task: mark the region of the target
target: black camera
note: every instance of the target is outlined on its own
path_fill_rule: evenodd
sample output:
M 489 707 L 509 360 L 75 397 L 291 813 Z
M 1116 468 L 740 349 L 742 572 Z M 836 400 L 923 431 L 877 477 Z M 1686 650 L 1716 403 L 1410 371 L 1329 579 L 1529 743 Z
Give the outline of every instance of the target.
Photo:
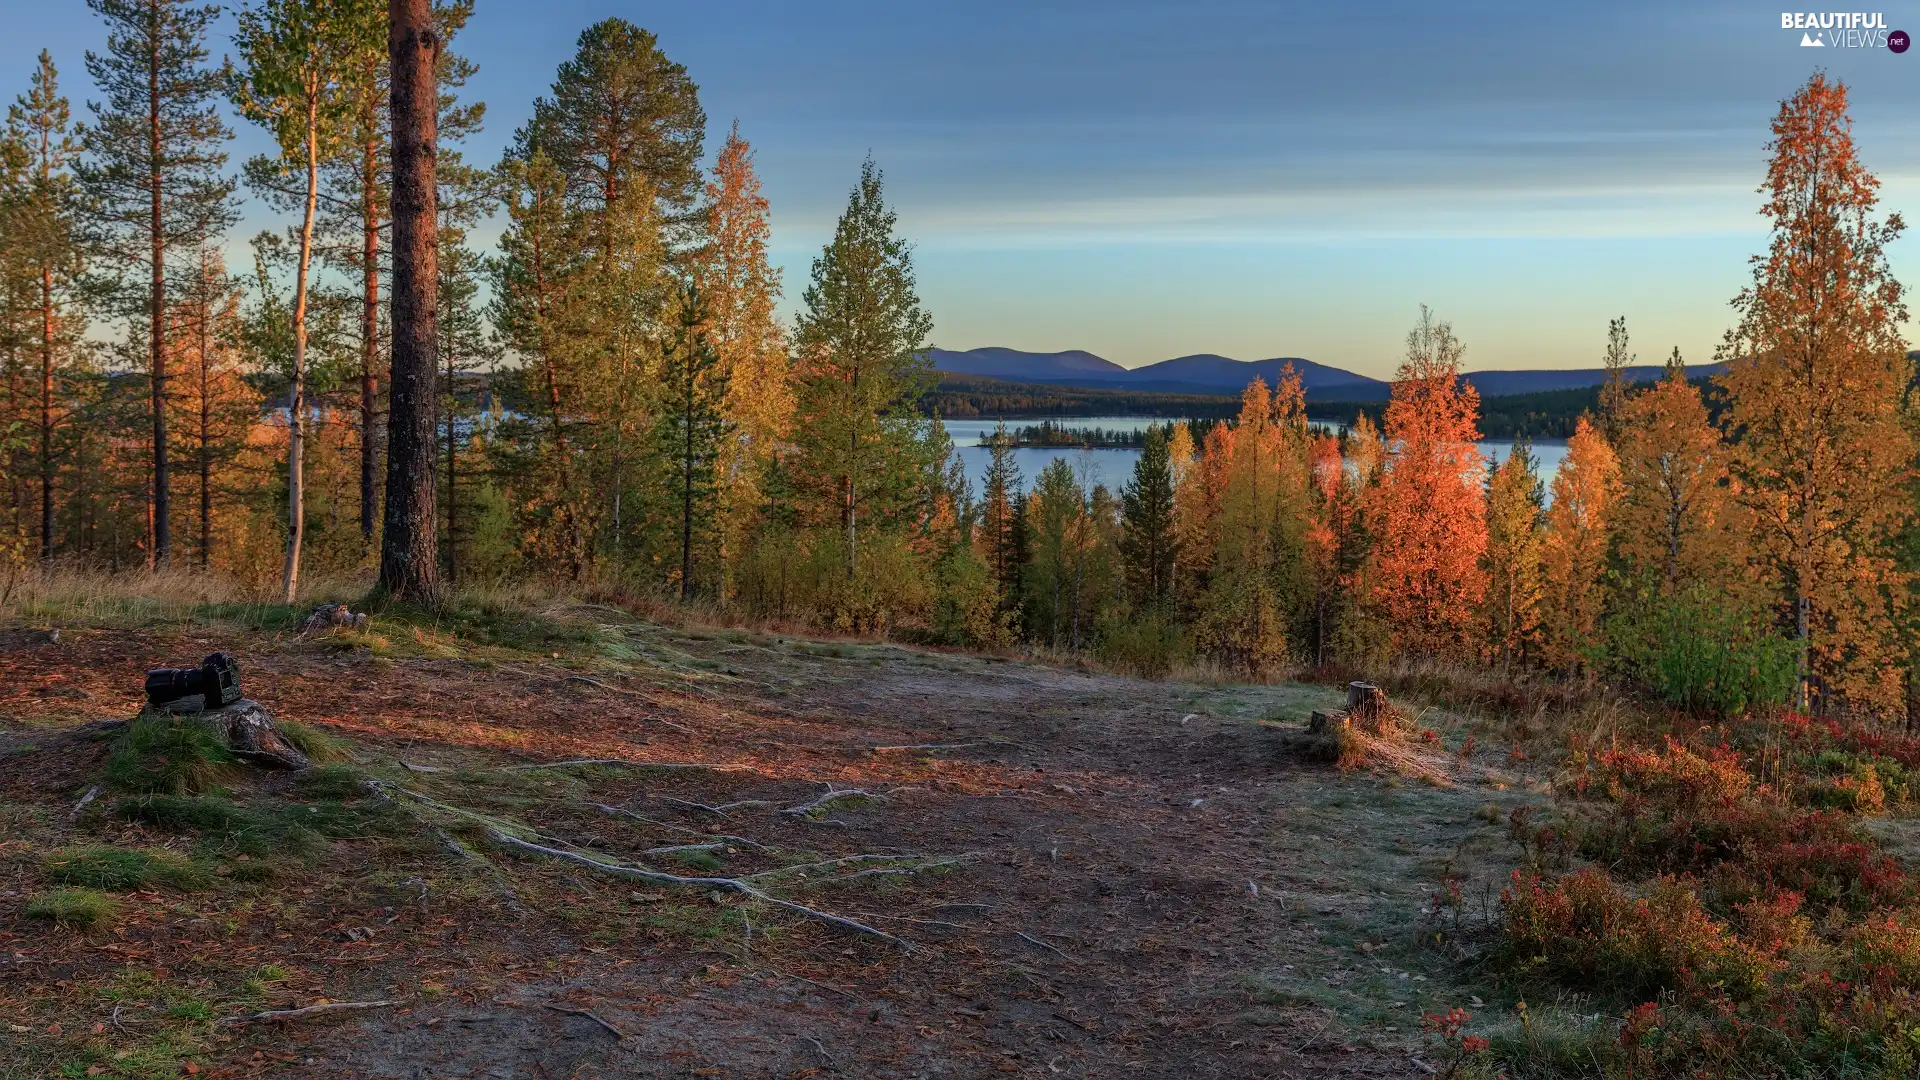
M 220 708 L 238 701 L 241 696 L 237 665 L 226 653 L 217 652 L 205 658 L 198 668 L 152 668 L 146 673 L 145 689 L 149 703 L 157 705 L 201 694 L 206 709 Z

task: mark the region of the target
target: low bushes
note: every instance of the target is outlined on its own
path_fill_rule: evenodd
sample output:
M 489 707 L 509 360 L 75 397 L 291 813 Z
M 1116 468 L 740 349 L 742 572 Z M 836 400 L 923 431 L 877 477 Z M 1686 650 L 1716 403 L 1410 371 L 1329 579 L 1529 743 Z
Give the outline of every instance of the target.
M 1541 825 L 1515 820 L 1514 831 L 1532 853 L 1531 870 L 1517 872 L 1506 890 L 1493 958 L 1523 988 L 1543 983 L 1592 995 L 1621 1019 L 1614 1039 L 1592 1046 L 1591 1059 L 1607 1076 L 1910 1076 L 1920 1064 L 1920 897 L 1904 868 L 1859 827 L 1857 818 L 1905 800 L 1905 782 L 1920 746 L 1906 740 L 1795 721 L 1771 729 L 1756 724 L 1740 732 L 1743 743 L 1666 738 L 1657 746 L 1608 749 L 1579 755 L 1568 770 L 1574 797 L 1563 801 L 1557 818 Z M 1600 865 L 1553 876 L 1550 865 L 1575 854 Z M 1897 786 L 1882 783 L 1884 768 L 1900 779 Z

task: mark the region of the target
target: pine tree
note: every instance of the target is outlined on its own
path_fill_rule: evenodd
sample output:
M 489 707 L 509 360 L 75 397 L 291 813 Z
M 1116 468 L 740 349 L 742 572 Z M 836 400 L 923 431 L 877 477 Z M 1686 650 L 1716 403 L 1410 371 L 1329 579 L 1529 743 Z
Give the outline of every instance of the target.
M 86 67 L 105 97 L 85 135 L 86 157 L 76 165 L 76 175 L 88 199 L 90 232 L 101 254 L 97 263 L 123 275 L 144 264 L 145 286 L 123 277 L 119 294 L 127 315 L 144 314 L 148 324 L 149 413 L 152 426 L 149 562 L 165 562 L 170 552 L 170 480 L 165 400 L 168 383 L 166 324 L 168 259 L 176 249 L 195 249 L 214 240 L 234 219 L 233 180 L 222 175 L 227 156 L 220 146 L 231 137 L 214 104 L 224 86 L 223 72 L 207 66 L 206 31 L 220 10 L 214 6 L 192 6 L 188 0 L 88 0 L 89 7 L 108 23 L 107 52 L 86 54 Z
M 657 419 L 653 429 L 654 455 L 661 464 L 662 492 L 672 500 L 671 519 L 676 525 L 678 593 L 682 602 L 691 601 L 696 591 L 696 553 L 710 552 L 717 525 L 720 459 L 731 427 L 722 410 L 729 390 L 719 355 L 706 335 L 711 318 L 697 283 L 688 281 L 677 300 L 677 325 L 663 351 Z
M 587 540 L 594 528 L 591 501 L 575 458 L 587 409 L 581 384 L 586 379 L 575 359 L 575 302 L 567 284 L 580 270 L 580 254 L 570 238 L 571 227 L 565 204 L 565 178 L 538 147 L 522 146 L 502 164 L 508 225 L 497 261 L 490 321 L 506 344 L 521 358 L 520 380 L 525 400 L 525 453 L 504 469 L 529 535 L 528 552 L 577 579 L 590 559 Z
M 1895 561 L 1895 542 L 1912 517 L 1913 440 L 1902 409 L 1914 373 L 1899 332 L 1906 315 L 1902 287 L 1888 269 L 1885 247 L 1904 230 L 1899 216 L 1876 217 L 1879 181 L 1859 161 L 1852 141 L 1845 86 L 1818 74 L 1782 105 L 1775 119 L 1762 212 L 1773 222 L 1770 250 L 1754 260 L 1754 281 L 1734 302 L 1740 319 L 1723 348 L 1730 473 L 1750 518 L 1761 567 L 1775 584 L 1800 654 L 1799 707 L 1893 713 L 1902 706 L 1901 648 L 1895 614 L 1907 580 Z
M 193 467 L 190 481 L 195 505 L 194 542 L 197 566 L 203 571 L 212 568 L 216 550 L 216 506 L 232 501 L 232 485 L 228 475 L 260 417 L 261 395 L 248 383 L 241 354 L 242 334 L 238 292 L 216 250 L 204 247 L 199 253 L 197 272 L 174 308 L 170 354 L 181 362 L 176 391 L 169 399 L 175 414 L 171 423 Z
M 382 236 L 388 225 L 391 180 L 388 57 L 384 30 L 354 53 L 342 89 L 347 117 L 340 150 L 323 167 L 324 197 L 318 230 L 323 237 L 322 254 L 359 282 L 355 423 L 359 461 L 359 521 L 364 549 L 371 550 L 379 513 L 381 302 L 383 283 Z M 473 65 L 445 48 L 473 14 L 473 0 L 451 0 L 435 4 L 431 12 L 443 45 L 435 70 L 442 90 L 437 136 L 443 150 L 479 129 L 484 110 L 482 103 L 460 104 L 453 93 L 475 73 Z M 378 16 L 385 27 L 384 4 Z
M 284 176 L 302 176 L 292 324 L 293 351 L 289 394 L 288 499 L 288 540 L 282 582 L 283 602 L 295 602 L 306 528 L 303 449 L 308 409 L 306 390 L 309 296 L 322 163 L 344 148 L 344 137 L 351 129 L 351 84 L 361 56 L 371 49 L 383 27 L 377 0 L 261 0 L 260 6 L 241 11 L 236 39 L 242 65 L 233 82 L 232 97 L 242 115 L 268 129 L 280 147 L 277 157 L 254 159 L 247 170 L 251 186 L 268 195 L 280 192 Z
M 44 560 L 54 555 L 58 436 L 67 419 L 66 383 L 69 375 L 69 355 L 85 332 L 78 295 L 83 266 L 75 234 L 75 194 L 71 170 L 79 147 L 71 128 L 68 100 L 58 92 L 58 76 L 49 53 L 42 51 L 29 91 L 8 109 L 7 138 L 25 152 L 24 169 L 14 198 L 9 200 L 6 246 L 11 260 L 17 260 L 31 273 L 34 303 L 32 337 L 35 357 L 31 416 L 18 417 L 31 428 L 39 493 L 39 557 Z
M 467 245 L 468 233 L 496 200 L 495 176 L 464 165 L 458 153 L 443 146 L 436 167 L 438 227 L 436 332 L 443 371 L 440 406 L 444 431 L 445 491 L 440 493 L 443 503 L 444 567 L 448 582 L 457 582 L 462 575 L 463 545 L 478 521 L 468 522 L 463 515 L 464 505 L 482 496 L 480 486 L 462 486 L 461 444 L 479 438 L 480 411 L 471 384 L 477 371 L 492 368 L 496 350 L 476 304 L 485 261 Z
M 1486 587 L 1482 560 L 1487 542 L 1483 480 L 1486 465 L 1477 448 L 1478 393 L 1458 376 L 1463 348 L 1446 322 L 1436 321 L 1424 306 L 1420 321 L 1408 336 L 1407 357 L 1397 372 L 1385 416 L 1386 464 L 1368 511 L 1378 522 L 1370 585 L 1372 601 L 1385 616 L 1402 651 L 1418 655 L 1470 655 L 1474 619 Z
M 978 527 L 974 532 L 974 545 L 988 568 L 1003 610 L 1010 611 L 1016 606 L 1022 567 L 1019 553 L 1021 546 L 1016 508 L 1023 500 L 1022 481 L 1013 452 L 1012 440 L 1001 422 L 991 438 L 989 464 L 984 479 Z
M 1624 421 L 1623 417 L 1630 393 L 1625 371 L 1636 359 L 1629 351 L 1629 340 L 1625 316 L 1610 320 L 1606 348 L 1603 355 L 1604 381 L 1599 392 L 1599 411 L 1601 431 L 1611 445 L 1618 445 Z
M 1604 578 L 1607 565 L 1609 518 L 1619 491 L 1618 464 L 1604 436 L 1582 416 L 1551 486 L 1552 502 L 1545 515 L 1546 529 L 1541 551 L 1543 660 L 1561 670 L 1576 671 L 1583 668 L 1587 651 L 1598 638 L 1607 597 Z
M 1178 549 L 1174 525 L 1174 484 L 1166 429 L 1156 424 L 1148 429 L 1132 478 L 1121 490 L 1121 510 L 1123 529 L 1120 542 L 1128 587 L 1134 605 L 1165 608 L 1172 600 L 1174 567 Z
M 933 378 L 925 344 L 933 322 L 917 297 L 908 243 L 895 235 L 896 214 L 884 203 L 880 170 L 868 159 L 831 240 L 814 264 L 795 332 L 800 371 L 796 407 L 794 474 L 800 486 L 810 494 L 815 521 L 838 520 L 847 579 L 857 577 L 861 521 L 874 530 L 899 519 L 940 459 L 933 456 L 936 424 L 917 415 L 913 408 Z
M 1494 469 L 1488 482 L 1486 571 L 1488 583 L 1483 603 L 1487 650 L 1494 663 L 1528 663 L 1538 658 L 1540 620 L 1544 490 L 1530 446 L 1524 440 L 1515 443 L 1505 460 Z
M 534 117 L 518 137 L 520 156 L 542 152 L 564 180 L 562 197 L 577 261 L 561 284 L 573 297 L 570 332 L 554 355 L 574 367 L 574 383 L 596 423 L 582 433 L 593 437 L 586 450 L 606 505 L 603 518 L 608 546 L 616 556 L 631 552 L 648 528 L 627 510 L 635 497 L 637 441 L 648 420 L 645 408 L 654 395 L 647 378 L 673 289 L 671 265 L 690 258 L 702 221 L 694 206 L 701 189 L 699 167 L 705 123 L 696 87 L 682 66 L 667 59 L 654 35 L 621 19 L 606 19 L 581 33 L 575 55 L 559 67 L 549 95 L 535 102 Z
M 1055 649 L 1071 643 L 1071 632 L 1076 611 L 1075 574 L 1085 537 L 1086 496 L 1068 459 L 1055 456 L 1041 472 L 1027 501 L 1027 520 L 1031 539 L 1030 561 L 1022 568 L 1028 621 L 1036 638 L 1045 635 L 1046 644 Z
M 387 480 L 379 590 L 403 601 L 434 604 L 439 595 L 436 510 L 435 427 L 438 335 L 436 325 L 437 241 L 435 157 L 438 115 L 437 70 L 442 39 L 434 24 L 429 0 L 390 0 L 388 41 L 391 85 L 393 277 L 391 312 L 392 336 Z

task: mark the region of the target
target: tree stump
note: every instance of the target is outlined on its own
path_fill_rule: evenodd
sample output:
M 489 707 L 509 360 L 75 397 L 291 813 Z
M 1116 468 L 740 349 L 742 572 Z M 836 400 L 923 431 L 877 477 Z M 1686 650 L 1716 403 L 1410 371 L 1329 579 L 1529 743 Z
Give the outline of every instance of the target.
M 1346 707 L 1349 714 L 1359 718 L 1373 719 L 1389 713 L 1391 708 L 1385 692 L 1376 685 L 1359 681 L 1349 682 Z
M 1378 730 L 1394 721 L 1395 715 L 1384 691 L 1374 684 L 1356 681 L 1349 683 L 1345 709 L 1328 711 L 1316 710 L 1310 713 L 1308 732 L 1312 734 L 1326 733 L 1332 727 L 1357 721 L 1363 722 Z
M 255 700 L 243 698 L 227 706 L 211 710 L 204 710 L 204 700 L 197 695 L 149 708 L 155 714 L 171 716 L 209 728 L 240 760 L 263 767 L 301 770 L 313 767 L 313 761 L 280 732 L 270 712 Z

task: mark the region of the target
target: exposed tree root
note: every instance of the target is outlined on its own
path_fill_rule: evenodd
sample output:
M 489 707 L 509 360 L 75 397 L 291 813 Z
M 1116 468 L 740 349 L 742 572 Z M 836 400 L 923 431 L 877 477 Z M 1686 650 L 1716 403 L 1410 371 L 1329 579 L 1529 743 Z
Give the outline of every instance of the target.
M 546 1004 L 545 1008 L 562 1014 L 579 1016 L 590 1020 L 614 1036 L 618 1042 L 623 1042 L 628 1037 L 626 1033 L 609 1022 L 589 1010 L 550 1004 Z
M 398 999 L 354 1002 L 329 1002 L 287 1010 L 275 1010 L 225 1018 L 218 1022 L 224 1024 L 233 1024 L 293 1020 L 338 1011 L 360 1010 L 394 1006 L 402 1003 Z
M 599 803 L 588 803 L 594 808 L 613 816 L 625 817 L 639 822 L 663 828 L 688 835 L 704 837 L 711 841 L 723 842 L 756 850 L 767 850 L 767 845 L 744 837 L 726 834 L 713 834 L 653 819 L 626 809 Z
M 705 770 L 718 772 L 753 771 L 751 766 L 734 763 L 697 763 L 637 761 L 624 759 L 594 758 L 503 766 L 497 770 L 511 772 L 578 767 L 620 767 L 645 770 Z
M 400 796 L 432 810 L 462 818 L 478 825 L 492 842 L 507 848 L 564 860 L 609 874 L 660 885 L 720 889 L 734 892 L 776 907 L 860 933 L 880 938 L 911 952 L 917 948 L 913 942 L 860 922 L 766 893 L 750 880 L 741 878 L 679 875 L 652 869 L 604 861 L 584 853 L 535 843 L 507 831 L 518 826 L 493 820 L 485 815 L 443 803 L 413 790 L 370 779 L 366 785 L 388 797 Z M 814 865 L 823 866 L 842 864 L 856 860 L 881 858 L 899 860 L 906 856 L 851 856 Z M 806 868 L 795 867 L 769 873 L 777 873 Z
M 815 814 L 822 813 L 843 802 L 887 802 L 886 797 L 859 789 L 843 789 L 829 791 L 810 802 L 780 810 L 780 815 L 792 818 L 813 818 Z
M 919 947 L 907 940 L 860 922 L 768 894 L 746 881 L 737 878 L 680 876 L 660 871 L 605 862 L 574 852 L 537 845 L 488 826 L 489 838 L 506 847 L 568 861 L 605 873 L 655 884 L 703 888 L 716 888 L 736 892 L 767 904 L 859 933 L 879 938 L 908 951 L 914 951 Z
M 665 796 L 655 796 L 659 801 L 702 811 L 722 817 L 731 817 L 730 811 L 738 809 L 776 807 L 778 803 L 768 800 L 742 800 L 716 805 L 712 805 Z

